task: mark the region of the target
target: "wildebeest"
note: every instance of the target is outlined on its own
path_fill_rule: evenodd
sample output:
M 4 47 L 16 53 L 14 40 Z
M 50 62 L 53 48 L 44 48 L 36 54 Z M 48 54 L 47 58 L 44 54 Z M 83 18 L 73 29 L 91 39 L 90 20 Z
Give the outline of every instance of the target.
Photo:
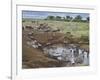
M 59 29 L 55 29 L 57 30 L 52 30 L 52 32 L 57 32 L 61 30 Z
M 33 27 L 31 26 L 25 26 L 26 29 L 33 29 Z
M 47 25 L 49 24 L 43 23 L 39 25 L 38 30 L 45 32 L 50 32 L 51 30 L 51 28 Z

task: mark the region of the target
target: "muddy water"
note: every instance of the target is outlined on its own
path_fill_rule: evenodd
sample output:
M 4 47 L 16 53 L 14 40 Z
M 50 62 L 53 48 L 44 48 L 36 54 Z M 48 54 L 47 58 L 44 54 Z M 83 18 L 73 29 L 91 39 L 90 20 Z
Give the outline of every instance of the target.
M 66 62 L 66 65 L 70 66 L 74 64 L 77 66 L 78 65 L 89 65 L 89 59 L 88 54 L 89 56 L 88 52 L 87 52 L 84 50 L 80 48 L 76 48 L 78 47 L 74 45 L 64 46 L 59 46 L 55 45 L 57 46 L 53 45 L 51 46 L 50 46 L 43 48 L 44 53 L 47 54 L 52 58 L 54 58 L 60 61 L 62 61 Z

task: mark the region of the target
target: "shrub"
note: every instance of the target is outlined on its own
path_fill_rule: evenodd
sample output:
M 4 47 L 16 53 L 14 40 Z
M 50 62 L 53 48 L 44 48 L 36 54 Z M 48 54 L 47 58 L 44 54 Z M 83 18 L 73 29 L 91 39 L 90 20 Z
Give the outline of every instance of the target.
M 83 34 L 80 38 L 80 41 L 89 42 L 89 36 L 84 36 Z

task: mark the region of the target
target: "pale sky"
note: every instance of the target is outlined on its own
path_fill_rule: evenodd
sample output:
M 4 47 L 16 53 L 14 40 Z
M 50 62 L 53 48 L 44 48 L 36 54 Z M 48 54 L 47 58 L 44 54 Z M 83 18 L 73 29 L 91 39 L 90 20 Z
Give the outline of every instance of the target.
M 89 17 L 89 13 L 76 13 L 62 12 L 53 12 L 39 11 L 28 11 L 24 10 L 26 11 L 22 11 L 22 18 L 26 18 L 39 19 L 44 19 L 48 16 L 50 15 L 55 16 L 62 16 L 60 17 L 70 16 L 74 18 L 75 17 L 78 15 L 82 16 L 83 21 L 84 20 L 88 17 Z

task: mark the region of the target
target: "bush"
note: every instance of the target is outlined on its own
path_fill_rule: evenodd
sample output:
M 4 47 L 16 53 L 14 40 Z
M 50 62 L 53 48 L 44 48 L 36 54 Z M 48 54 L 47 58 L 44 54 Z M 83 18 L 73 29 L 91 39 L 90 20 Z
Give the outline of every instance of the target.
M 89 36 L 83 36 L 83 34 L 80 38 L 80 40 L 85 42 L 89 42 Z
M 66 32 L 65 37 L 65 38 L 70 39 L 72 39 L 73 35 L 72 36 L 71 32 Z

